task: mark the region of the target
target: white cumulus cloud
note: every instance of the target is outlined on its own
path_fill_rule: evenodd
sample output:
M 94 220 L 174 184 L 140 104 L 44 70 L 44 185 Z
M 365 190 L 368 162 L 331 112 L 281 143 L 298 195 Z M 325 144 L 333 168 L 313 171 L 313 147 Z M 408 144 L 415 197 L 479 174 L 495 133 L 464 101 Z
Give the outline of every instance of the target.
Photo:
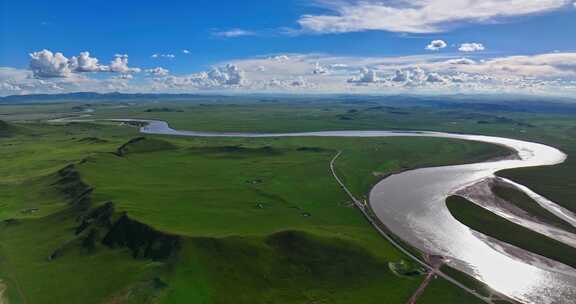
M 228 65 L 213 68 L 207 72 L 202 72 L 184 76 L 169 76 L 159 79 L 157 79 L 155 85 L 161 88 L 184 90 L 210 89 L 222 89 L 236 87 L 241 87 L 245 82 L 245 72 L 239 66 L 232 64 L 226 64 Z
M 462 43 L 458 49 L 459 51 L 464 52 L 473 52 L 482 51 L 486 49 L 482 43 Z
M 321 75 L 326 74 L 329 72 L 327 68 L 323 66 L 318 62 L 317 61 L 314 65 L 314 67 L 312 73 L 315 75 Z
M 110 62 L 109 69 L 112 72 L 116 72 L 125 74 L 132 73 L 137 73 L 141 71 L 141 69 L 139 68 L 128 67 L 128 55 L 124 54 L 117 54 L 113 57 L 115 58 Z
M 80 53 L 79 56 L 73 56 L 70 60 L 69 64 L 71 69 L 76 72 L 103 72 L 108 70 L 107 66 L 100 65 L 97 58 L 91 57 L 89 52 L 85 51 Z
M 119 80 L 127 81 L 130 80 L 134 79 L 134 76 L 131 74 L 122 74 L 112 77 L 112 79 Z
M 161 67 L 158 67 L 154 68 L 145 70 L 145 72 L 151 75 L 161 77 L 166 76 L 169 74 L 169 70 Z
M 236 65 L 231 64 L 227 64 L 225 67 L 214 68 L 208 72 L 208 78 L 212 81 L 219 85 L 242 85 L 244 78 L 244 71 Z
M 114 72 L 126 74 L 140 72 L 141 68 L 128 67 L 128 55 L 116 55 L 109 65 L 101 65 L 98 59 L 90 56 L 90 53 L 86 51 L 69 59 L 59 52 L 54 53 L 45 49 L 41 51 L 30 53 L 30 62 L 29 67 L 35 78 L 65 78 L 70 77 L 75 73 L 106 72 Z
M 477 63 L 474 60 L 466 58 L 459 58 L 457 59 L 452 59 L 445 61 L 449 64 L 456 65 L 472 65 Z
M 69 60 L 63 54 L 59 52 L 53 53 L 50 51 L 45 49 L 37 52 L 30 53 L 30 62 L 29 67 L 33 72 L 35 77 L 66 77 L 70 76 L 71 72 L 69 64 Z
M 375 70 L 366 68 L 362 68 L 358 76 L 350 79 L 349 78 L 348 82 L 353 83 L 376 83 L 381 81 L 376 71 Z
M 429 73 L 426 78 L 426 81 L 432 83 L 442 83 L 447 82 L 447 79 L 439 74 L 434 72 L 430 73 Z
M 408 85 L 419 84 L 425 81 L 428 77 L 427 73 L 423 69 L 419 67 L 407 67 L 396 70 L 392 76 L 391 81 L 398 83 L 403 83 Z
M 433 51 L 437 51 L 446 47 L 447 45 L 447 43 L 445 41 L 441 40 L 433 40 L 427 45 L 425 49 L 428 50 Z
M 31 55 L 31 70 L 0 68 L 0 95 L 81 91 L 166 92 L 227 91 L 264 92 L 282 91 L 348 93 L 380 93 L 393 94 L 405 92 L 414 93 L 501 93 L 544 94 L 567 96 L 576 96 L 576 53 L 553 52 L 539 55 L 498 57 L 487 54 L 481 59 L 460 57 L 450 53 L 439 56 L 435 54 L 394 57 L 331 56 L 324 54 L 296 54 L 261 56 L 223 62 L 206 71 L 187 75 L 170 75 L 166 69 L 158 67 L 144 70 L 146 74 L 154 77 L 134 77 L 133 73 L 141 69 L 128 66 L 128 56 L 118 55 L 110 65 L 102 65 L 87 52 L 68 59 L 63 54 L 57 55 L 49 51 L 41 51 Z M 110 77 L 89 77 L 91 73 L 101 71 L 118 73 Z

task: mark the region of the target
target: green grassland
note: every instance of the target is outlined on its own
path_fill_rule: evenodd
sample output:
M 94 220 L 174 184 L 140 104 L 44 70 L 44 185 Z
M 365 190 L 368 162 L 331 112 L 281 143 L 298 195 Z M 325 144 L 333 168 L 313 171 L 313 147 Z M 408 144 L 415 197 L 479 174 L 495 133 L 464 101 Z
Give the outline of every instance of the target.
M 323 98 L 286 101 L 281 98 L 212 98 L 175 102 L 68 102 L 28 105 L 0 105 L 0 117 L 11 122 L 0 126 L 0 278 L 12 303 L 404 303 L 421 281 L 421 277 L 395 276 L 387 265 L 407 258 L 387 243 L 365 222 L 330 176 L 327 163 L 339 151 L 344 152 L 335 165 L 338 174 L 358 197 L 364 196 L 373 184 L 390 173 L 417 167 L 477 161 L 508 153 L 500 148 L 477 143 L 427 138 L 348 139 L 336 138 L 189 138 L 139 135 L 136 129 L 109 124 L 74 123 L 47 125 L 43 120 L 89 113 L 85 110 L 93 108 L 92 118 L 142 118 L 167 120 L 175 127 L 190 130 L 280 132 L 292 131 L 392 129 L 435 130 L 496 135 L 542 142 L 561 148 L 570 155 L 576 152 L 576 127 L 571 115 L 500 110 L 458 109 L 410 104 L 390 105 L 371 98 L 369 102 Z M 569 208 L 573 208 L 574 162 L 569 161 L 550 168 L 523 169 L 500 173 L 530 187 Z M 475 299 L 442 280 L 435 280 L 424 293 L 421 303 L 477 303 Z
M 161 103 L 163 107 L 179 111 L 165 112 L 147 111 L 158 107 L 159 102 L 135 103 L 122 108 L 111 108 L 108 104 L 96 108 L 95 117 L 107 117 L 124 118 L 128 117 L 166 120 L 175 128 L 194 130 L 219 131 L 249 131 L 272 132 L 334 130 L 430 130 L 501 136 L 539 142 L 559 148 L 570 156 L 576 155 L 576 123 L 573 112 L 562 113 L 555 111 L 541 113 L 540 108 L 536 110 L 524 109 L 507 109 L 502 107 L 473 104 L 459 108 L 434 106 L 423 103 L 389 103 L 384 96 L 380 99 L 372 98 L 367 101 L 360 99 L 345 100 L 334 98 L 312 98 L 294 101 L 285 101 L 281 99 L 271 99 L 255 100 L 255 98 L 244 97 L 236 99 L 225 99 L 208 102 L 202 99 L 195 101 Z M 576 162 L 572 156 L 567 161 L 557 166 L 517 169 L 498 173 L 525 185 L 576 213 L 576 203 L 574 191 L 576 185 Z M 66 109 L 72 106 L 62 104 L 62 110 Z
M 235 99 L 225 99 L 208 102 L 202 99 L 188 102 L 172 102 L 162 103 L 163 107 L 177 110 L 180 112 L 156 112 L 147 110 L 159 107 L 157 102 L 131 104 L 123 108 L 112 108 L 104 105 L 95 112 L 95 117 L 114 117 L 119 118 L 132 117 L 167 120 L 173 127 L 190 130 L 284 132 L 289 131 L 402 129 L 400 130 L 430 130 L 501 136 L 539 142 L 556 147 L 571 156 L 576 154 L 576 122 L 573 111 L 564 113 L 555 111 L 541 113 L 540 109 L 508 109 L 502 107 L 473 104 L 459 108 L 434 106 L 423 103 L 390 103 L 384 98 L 371 98 L 367 101 L 362 99 L 312 98 L 294 101 L 285 101 L 281 99 L 258 99 L 246 97 Z M 570 156 L 567 161 L 559 165 L 551 167 L 528 168 L 505 171 L 498 174 L 525 185 L 576 213 L 576 203 L 574 190 L 576 186 L 576 161 Z
M 121 210 L 127 211 L 133 216 L 165 231 L 189 235 L 227 236 L 233 234 L 259 234 L 298 227 L 313 229 L 332 227 L 343 234 L 347 231 L 346 223 L 355 222 L 354 229 L 364 226 L 361 218 L 347 207 L 347 199 L 338 188 L 328 170 L 328 163 L 338 150 L 343 150 L 343 155 L 336 165 L 347 180 L 357 181 L 352 189 L 364 194 L 378 178 L 372 171 L 388 173 L 411 167 L 464 161 L 468 157 L 487 157 L 506 152 L 486 145 L 428 138 L 415 141 L 409 138 L 383 139 L 301 138 L 245 139 L 161 138 L 151 137 L 133 145 L 133 152 L 120 157 L 113 154 L 102 154 L 92 157 L 78 167 L 87 183 L 95 187 L 94 198 L 98 201 L 115 200 Z M 166 150 L 150 152 L 138 152 L 152 145 L 167 146 Z M 161 215 L 155 212 L 160 201 L 162 208 Z
M 403 303 L 417 287 L 421 277 L 398 277 L 389 270 L 388 263 L 403 260 L 404 256 L 378 236 L 349 203 L 330 175 L 327 164 L 338 150 L 344 153 L 337 163 L 338 171 L 357 193 L 365 193 L 381 175 L 412 167 L 447 164 L 487 158 L 508 153 L 500 148 L 483 144 L 427 138 L 361 139 L 316 138 L 238 139 L 181 138 L 161 136 L 138 137 L 137 129 L 106 124 L 72 123 L 62 125 L 26 124 L 3 124 L 1 180 L 0 276 L 7 287 L 10 303 L 297 303 L 303 302 L 330 303 Z M 474 301 L 450 285 L 440 284 L 425 293 L 432 303 L 457 303 L 463 298 Z M 112 201 L 113 211 L 106 215 L 107 205 Z

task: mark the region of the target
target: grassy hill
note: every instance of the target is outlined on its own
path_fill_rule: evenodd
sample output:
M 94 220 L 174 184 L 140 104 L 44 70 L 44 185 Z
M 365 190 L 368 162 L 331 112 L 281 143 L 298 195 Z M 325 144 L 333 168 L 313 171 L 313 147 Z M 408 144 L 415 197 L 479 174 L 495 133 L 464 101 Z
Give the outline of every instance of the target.
M 419 165 L 437 165 L 500 155 L 507 152 L 495 146 L 438 139 L 368 139 L 300 138 L 269 139 L 183 138 L 156 136 L 139 137 L 135 129 L 115 126 L 72 123 L 58 126 L 28 124 L 29 133 L 12 136 L 3 143 L 0 171 L 0 276 L 12 303 L 296 303 L 305 302 L 328 303 L 403 303 L 418 286 L 421 277 L 395 276 L 387 265 L 407 258 L 378 236 L 350 204 L 330 175 L 327 163 L 339 149 L 345 152 L 337 165 L 339 172 L 358 194 L 365 193 L 380 175 Z M 432 303 L 458 303 L 463 300 L 474 301 L 451 286 L 440 284 L 426 292 Z

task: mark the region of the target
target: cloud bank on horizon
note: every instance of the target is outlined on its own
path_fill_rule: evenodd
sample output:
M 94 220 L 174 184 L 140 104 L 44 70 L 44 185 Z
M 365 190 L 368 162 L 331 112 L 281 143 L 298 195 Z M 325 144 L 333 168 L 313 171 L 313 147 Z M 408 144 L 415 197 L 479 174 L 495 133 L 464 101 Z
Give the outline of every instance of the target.
M 234 60 L 217 65 L 206 71 L 183 75 L 171 75 L 167 69 L 160 67 L 145 69 L 128 66 L 128 55 L 116 55 L 109 65 L 101 65 L 98 59 L 90 56 L 89 52 L 83 52 L 69 59 L 62 54 L 44 50 L 30 54 L 30 69 L 0 68 L 0 89 L 5 94 L 87 91 L 109 92 L 113 91 L 134 92 L 193 92 L 202 91 L 261 92 L 294 92 L 331 93 L 335 92 L 396 94 L 401 93 L 520 93 L 569 95 L 576 92 L 576 53 L 551 53 L 528 56 L 509 56 L 480 59 L 450 55 L 443 56 L 429 55 L 398 57 L 369 57 L 335 56 L 323 54 L 289 54 Z M 88 77 L 87 74 L 116 74 L 107 78 Z
M 314 5 L 324 13 L 303 14 L 296 20 L 299 29 L 282 28 L 281 33 L 297 36 L 308 35 L 308 39 L 320 39 L 324 35 L 373 31 L 420 34 L 428 34 L 428 43 L 420 45 L 420 54 L 400 54 L 384 56 L 370 55 L 340 55 L 327 52 L 289 52 L 271 55 L 247 56 L 232 60 L 223 59 L 205 69 L 190 73 L 173 73 L 181 61 L 187 58 L 195 59 L 197 51 L 193 48 L 177 48 L 170 52 L 156 53 L 148 52 L 148 64 L 134 66 L 129 63 L 127 54 L 116 54 L 108 61 L 98 58 L 88 51 L 70 54 L 48 49 L 39 49 L 30 53 L 27 67 L 0 67 L 0 95 L 73 92 L 80 91 L 113 92 L 288 92 L 311 93 L 374 93 L 378 94 L 497 93 L 573 96 L 576 92 L 576 52 L 553 50 L 525 55 L 494 50 L 477 36 L 467 41 L 453 41 L 439 36 L 460 27 L 475 24 L 490 24 L 513 21 L 517 18 L 568 9 L 576 6 L 572 0 L 468 0 L 448 1 L 444 0 L 394 1 L 316 0 Z M 240 39 L 269 39 L 255 31 L 232 27 L 227 30 L 207 30 L 205 35 L 213 37 L 217 44 Z

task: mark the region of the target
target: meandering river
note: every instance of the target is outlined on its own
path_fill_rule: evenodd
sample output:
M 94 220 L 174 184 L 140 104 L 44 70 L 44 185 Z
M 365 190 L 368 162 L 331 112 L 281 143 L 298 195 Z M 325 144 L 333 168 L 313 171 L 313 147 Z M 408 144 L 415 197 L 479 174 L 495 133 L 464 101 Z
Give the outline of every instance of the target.
M 307 136 L 333 137 L 435 137 L 468 140 L 502 145 L 517 151 L 518 157 L 514 159 L 504 159 L 472 164 L 417 169 L 393 175 L 376 184 L 370 193 L 369 202 L 379 220 L 394 234 L 411 245 L 425 252 L 446 257 L 448 265 L 473 276 L 488 285 L 496 291 L 520 302 L 537 304 L 576 303 L 576 270 L 557 262 L 509 245 L 473 231 L 453 218 L 446 206 L 445 199 L 456 192 L 487 178 L 492 178 L 495 172 L 505 169 L 536 166 L 544 166 L 562 163 L 566 158 L 565 154 L 555 148 L 541 144 L 499 137 L 431 132 L 364 131 L 332 131 L 289 133 L 235 133 L 174 130 L 166 122 L 137 120 L 148 123 L 139 131 L 149 134 L 206 137 L 284 137 Z M 541 197 L 540 204 L 569 222 L 576 223 L 576 216 L 558 205 Z M 537 195 L 525 187 L 520 185 L 522 191 L 527 191 L 532 196 Z

